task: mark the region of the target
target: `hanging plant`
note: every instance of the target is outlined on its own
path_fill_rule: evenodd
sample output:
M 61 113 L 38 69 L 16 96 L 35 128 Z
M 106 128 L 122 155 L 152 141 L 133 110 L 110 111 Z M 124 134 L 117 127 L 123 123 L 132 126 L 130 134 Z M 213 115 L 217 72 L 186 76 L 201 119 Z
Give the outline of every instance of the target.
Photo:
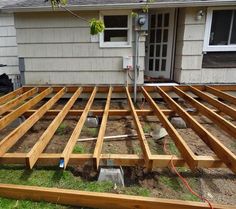
M 90 34 L 92 35 L 96 35 L 103 32 L 105 28 L 104 22 L 102 20 L 98 20 L 94 18 L 89 22 L 90 24 Z
M 94 19 L 88 20 L 78 15 L 69 9 L 64 6 L 66 5 L 68 0 L 50 0 L 52 7 L 54 10 L 57 7 L 61 8 L 65 10 L 74 16 L 85 21 L 89 23 L 90 29 L 90 34 L 92 35 L 96 35 L 103 32 L 105 28 L 104 22 L 101 20 L 93 18 Z M 49 0 L 45 0 L 45 2 L 48 2 Z

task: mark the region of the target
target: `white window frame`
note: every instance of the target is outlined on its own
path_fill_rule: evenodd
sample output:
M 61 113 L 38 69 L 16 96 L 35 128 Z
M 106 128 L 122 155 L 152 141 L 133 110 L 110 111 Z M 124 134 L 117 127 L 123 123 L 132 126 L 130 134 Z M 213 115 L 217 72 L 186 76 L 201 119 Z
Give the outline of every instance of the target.
M 208 52 L 225 51 L 236 51 L 236 44 L 224 45 L 209 45 L 210 37 L 212 22 L 213 15 L 213 11 L 218 10 L 235 10 L 236 8 L 236 7 L 210 7 L 209 9 L 208 7 L 207 14 L 205 30 L 204 42 L 203 49 L 204 52 Z
M 100 33 L 99 37 L 100 47 L 102 48 L 115 47 L 119 48 L 118 47 L 122 48 L 123 47 L 131 47 L 132 45 L 132 19 L 131 15 L 132 11 L 128 10 L 130 11 L 101 11 L 100 14 L 100 18 L 103 22 L 104 20 L 104 16 L 109 15 L 109 16 L 126 15 L 128 16 L 128 27 L 126 29 L 128 30 L 127 35 L 128 35 L 127 40 L 127 42 L 104 42 L 104 33 Z M 123 29 L 121 28 L 112 28 L 113 30 L 118 29 Z

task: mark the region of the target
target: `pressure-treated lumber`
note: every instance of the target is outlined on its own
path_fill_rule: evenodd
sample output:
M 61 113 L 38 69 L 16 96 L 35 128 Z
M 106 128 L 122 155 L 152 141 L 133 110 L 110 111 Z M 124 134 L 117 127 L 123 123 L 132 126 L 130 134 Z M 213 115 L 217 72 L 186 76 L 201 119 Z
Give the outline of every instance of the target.
M 228 105 L 215 99 L 214 98 L 199 90 L 194 87 L 190 86 L 190 90 L 196 95 L 203 100 L 220 110 L 222 112 L 230 116 L 231 118 L 236 119 L 236 110 Z
M 68 112 L 72 107 L 80 95 L 82 91 L 82 88 L 79 88 L 70 99 L 61 111 L 48 127 L 46 130 L 33 147 L 27 155 L 26 159 L 26 163 L 30 169 L 32 169 L 36 162 L 38 158 L 43 151 L 46 147 L 58 128 L 66 116 Z
M 18 108 L 7 115 L 0 119 L 0 131 L 8 125 L 15 120 L 25 112 L 35 105 L 48 95 L 51 93 L 52 93 L 53 89 L 52 88 L 48 88 L 42 92 L 38 95 L 27 102 Z
M 42 201 L 53 203 L 66 205 L 87 207 L 109 209 L 132 209 L 136 208 L 143 209 L 171 209 L 175 208 L 188 209 L 210 209 L 207 203 L 196 202 L 176 200 L 156 198 L 145 197 L 135 196 L 131 196 L 119 194 L 103 193 L 92 192 L 73 190 L 55 188 L 51 188 L 31 186 L 20 185 L 4 184 L 0 184 L 0 196 L 2 197 L 21 200 Z M 236 207 L 233 206 L 213 204 L 214 209 L 236 209 Z
M 110 103 L 112 94 L 112 87 L 110 87 L 109 90 L 105 107 L 101 124 L 97 140 L 94 151 L 93 157 L 95 158 L 97 170 L 99 168 L 100 160 L 102 149 L 104 139 L 106 128 L 108 118 L 109 114 Z
M 145 98 L 154 111 L 156 115 L 171 137 L 179 150 L 181 154 L 185 159 L 188 165 L 191 169 L 195 169 L 197 166 L 197 160 L 195 155 L 184 140 L 170 122 L 162 112 L 158 106 L 145 89 L 142 86 L 142 92 Z
M 111 162 L 115 166 L 127 166 L 132 167 L 139 166 L 143 166 L 145 162 L 142 157 L 135 154 L 101 154 L 100 165 L 103 166 L 108 166 Z M 169 166 L 171 159 L 176 167 L 180 167 L 187 166 L 184 158 L 172 155 L 152 155 L 153 168 L 164 168 Z M 227 166 L 216 156 L 196 156 L 198 163 L 198 168 L 224 168 Z M 24 165 L 25 163 L 26 153 L 5 153 L 0 159 L 0 164 L 16 164 L 20 165 L 20 164 Z M 93 154 L 71 154 L 69 160 L 68 165 L 73 166 L 77 166 L 87 164 L 93 165 Z M 40 166 L 57 166 L 60 159 L 61 154 L 56 154 L 42 153 L 39 157 L 36 164 Z
M 92 105 L 96 95 L 98 88 L 96 87 L 94 87 L 94 89 L 91 95 L 83 112 L 83 113 L 80 118 L 69 140 L 61 155 L 61 160 L 63 161 L 63 165 L 64 169 L 66 169 L 70 156 L 73 151 L 73 149 L 76 143 L 77 143 L 77 139 L 78 139 L 81 132 L 84 124 L 88 115 L 90 109 Z
M 212 149 L 215 153 L 232 171 L 236 173 L 236 156 L 227 148 L 215 137 L 209 132 L 201 125 L 190 115 L 179 105 L 162 90 L 161 88 L 157 87 L 157 89 L 159 93 L 173 109 L 177 112 L 179 116 L 183 118 L 188 126 L 192 128 L 196 133 L 208 146 L 208 147 Z M 173 87 L 175 92 L 179 95 L 186 94 L 181 90 L 176 87 Z
M 150 159 L 152 155 L 146 138 L 137 114 L 133 103 L 130 95 L 128 87 L 125 87 L 127 97 L 130 109 L 131 109 L 131 113 L 136 127 L 136 129 L 142 150 L 144 156 L 145 162 L 149 170 L 152 166 L 152 161 L 151 163 Z
M 66 88 L 63 88 L 45 104 L 29 118 L 26 120 L 18 127 L 14 130 L 8 135 L 0 142 L 0 156 L 1 156 L 7 152 L 25 133 L 44 115 L 48 109 L 49 109 L 62 97 L 65 92 Z
M 7 102 L 9 100 L 10 100 L 15 97 L 19 95 L 23 92 L 23 88 L 20 88 L 16 90 L 5 95 L 0 97 L 0 104 Z
M 211 120 L 218 126 L 233 137 L 236 138 L 236 126 L 234 125 L 230 122 L 223 118 L 223 117 L 212 111 L 207 107 L 202 104 L 201 103 L 185 93 L 181 90 L 177 88 L 174 87 L 174 90 L 176 94 L 177 94 L 192 105 L 194 107 L 201 113 L 207 117 Z M 202 94 L 198 92 L 199 91 L 191 87 L 192 92 L 200 95 Z
M 36 88 L 34 88 L 26 92 L 18 97 L 17 97 L 14 99 L 7 102 L 3 105 L 0 106 L 0 115 L 4 114 L 5 112 L 18 105 L 22 103 L 22 102 L 36 93 L 37 93 L 38 89 Z
M 212 86 L 206 86 L 206 91 L 224 100 L 232 103 L 232 104 L 236 105 L 236 97 L 233 96 L 225 92 L 221 91 L 217 89 Z

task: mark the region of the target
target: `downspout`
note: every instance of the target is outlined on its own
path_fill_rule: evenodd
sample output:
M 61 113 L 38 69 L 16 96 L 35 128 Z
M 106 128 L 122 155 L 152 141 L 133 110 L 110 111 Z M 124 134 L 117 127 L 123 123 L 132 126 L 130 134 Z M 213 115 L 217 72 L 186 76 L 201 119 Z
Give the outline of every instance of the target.
M 139 31 L 136 30 L 135 33 L 135 52 L 134 67 L 134 103 L 138 102 L 137 101 L 137 85 L 139 74 L 139 68 L 140 70 L 139 61 Z

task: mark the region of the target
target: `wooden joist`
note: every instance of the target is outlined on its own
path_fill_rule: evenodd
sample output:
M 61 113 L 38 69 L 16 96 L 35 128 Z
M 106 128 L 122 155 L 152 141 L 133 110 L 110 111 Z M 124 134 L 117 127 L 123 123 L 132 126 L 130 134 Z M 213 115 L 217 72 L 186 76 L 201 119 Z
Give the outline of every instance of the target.
M 188 165 L 191 169 L 195 169 L 197 166 L 197 160 L 195 155 L 184 140 L 170 122 L 164 114 L 163 114 L 158 106 L 145 89 L 142 86 L 142 92 L 145 98 L 154 111 L 154 112 L 173 140 L 179 150 L 181 154 L 185 159 Z
M 36 88 L 32 88 L 32 89 L 26 92 L 18 97 L 17 97 L 14 99 L 7 102 L 3 105 L 0 106 L 0 115 L 4 114 L 5 112 L 18 105 L 22 103 L 23 101 L 32 96 L 36 93 L 37 93 L 38 89 Z
M 75 144 L 76 144 L 81 132 L 83 127 L 92 105 L 96 95 L 98 88 L 96 87 L 94 87 L 93 91 L 82 114 L 71 136 L 68 142 L 61 155 L 61 157 L 60 164 L 62 168 L 66 169 L 67 165 L 69 161 L 70 156 L 73 151 Z
M 20 88 L 16 90 L 5 95 L 0 97 L 0 104 L 2 104 L 12 99 L 13 98 L 17 97 L 19 95 L 23 92 L 23 88 Z
M 144 157 L 146 165 L 149 170 L 152 169 L 152 161 L 150 160 L 152 156 L 149 146 L 140 122 L 133 103 L 130 95 L 128 87 L 125 87 L 127 97 L 129 105 L 134 122 L 140 143 Z
M 231 118 L 236 119 L 236 110 L 228 105 L 223 103 L 223 102 L 218 101 L 220 100 L 215 99 L 212 97 L 208 95 L 202 91 L 199 90 L 195 88 L 190 86 L 190 90 L 196 95 L 200 98 L 216 108 L 222 112 L 230 116 Z
M 0 156 L 1 156 L 7 152 L 25 133 L 44 115 L 48 109 L 49 109 L 62 97 L 65 92 L 66 88 L 63 88 L 45 104 L 38 110 L 29 118 L 26 120 L 18 127 L 14 130 L 8 135 L 0 142 Z
M 217 89 L 212 86 L 206 86 L 206 91 L 218 97 L 219 98 L 220 98 L 233 104 L 236 105 L 236 97 L 233 96 L 225 92 L 221 91 Z
M 109 114 L 110 103 L 112 94 L 112 87 L 110 87 L 109 90 L 107 98 L 106 104 L 103 115 L 102 121 L 101 123 L 99 132 L 97 140 L 94 151 L 93 158 L 95 158 L 96 163 L 96 167 L 99 168 L 100 160 L 101 156 L 102 148 L 103 143 L 106 129 L 107 122 Z
M 26 158 L 26 163 L 30 169 L 32 169 L 36 162 L 38 158 L 43 151 L 46 147 L 58 128 L 66 116 L 68 112 L 72 107 L 80 95 L 82 91 L 82 88 L 79 88 L 70 99 L 64 107 L 60 112 L 54 119 L 43 134 L 36 143 L 27 155 Z
M 98 208 L 109 209 L 132 209 L 136 208 L 143 209 L 171 209 L 175 208 L 188 209 L 209 209 L 209 205 L 207 203 L 186 201 L 166 199 L 146 197 L 124 195 L 120 194 L 102 193 L 92 192 L 73 190 L 54 188 L 39 187 L 33 186 L 18 185 L 6 184 L 0 184 L 0 196 L 2 197 L 20 200 L 43 201 L 52 203 L 59 204 L 74 206 Z M 213 209 L 236 209 L 235 206 L 213 204 Z
M 212 121 L 226 132 L 232 136 L 232 137 L 236 138 L 236 126 L 232 124 L 232 123 L 223 118 L 223 117 L 212 111 L 207 107 L 205 106 L 200 102 L 188 95 L 177 87 L 174 87 L 174 90 L 176 94 L 177 94 L 189 103 L 199 111 L 199 112 L 207 117 Z M 199 91 L 198 90 L 191 87 L 190 88 L 195 94 L 203 96 L 207 101 L 208 96 L 207 98 L 206 94 L 205 96 Z
M 208 146 L 208 147 L 212 149 L 215 153 L 232 171 L 236 173 L 236 156 L 227 148 L 215 137 L 208 131 L 189 114 L 179 105 L 166 93 L 159 87 L 157 87 L 158 92 L 171 107 L 174 111 L 175 110 L 178 115 L 183 118 L 188 126 L 192 128 L 195 132 Z M 186 95 L 184 92 L 176 87 L 173 87 L 176 93 L 182 96 L 183 94 Z M 186 97 L 187 96 L 183 97 L 186 98 Z
M 39 102 L 44 98 L 50 94 L 53 90 L 52 88 L 48 88 L 42 92 L 38 95 L 33 98 L 16 109 L 2 118 L 0 120 L 0 130 L 1 130 L 11 123 L 28 110 Z

